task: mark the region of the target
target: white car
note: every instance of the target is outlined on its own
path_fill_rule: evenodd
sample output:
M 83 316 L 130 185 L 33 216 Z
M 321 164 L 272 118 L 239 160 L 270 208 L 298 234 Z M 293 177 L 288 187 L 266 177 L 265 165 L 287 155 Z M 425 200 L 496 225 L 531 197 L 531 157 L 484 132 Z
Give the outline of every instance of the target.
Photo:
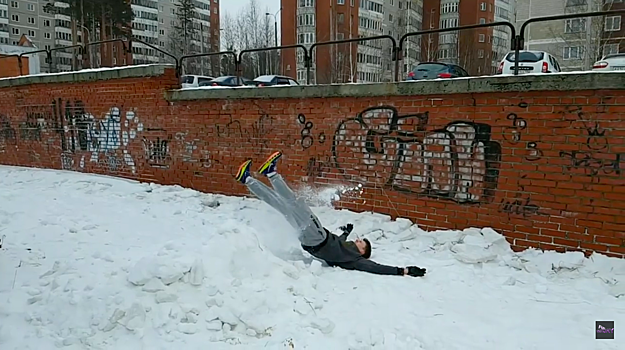
M 205 83 L 213 80 L 214 78 L 215 77 L 196 75 L 184 75 L 180 78 L 181 84 L 182 89 L 189 88 L 199 87 L 201 83 Z
M 561 72 L 561 68 L 556 58 L 552 55 L 543 51 L 526 51 L 524 50 L 519 52 L 518 74 L 547 73 Z M 515 52 L 511 51 L 506 55 L 499 65 L 497 74 L 514 74 Z
M 593 64 L 593 71 L 616 71 L 625 70 L 625 53 L 619 53 L 607 55 L 602 59 Z

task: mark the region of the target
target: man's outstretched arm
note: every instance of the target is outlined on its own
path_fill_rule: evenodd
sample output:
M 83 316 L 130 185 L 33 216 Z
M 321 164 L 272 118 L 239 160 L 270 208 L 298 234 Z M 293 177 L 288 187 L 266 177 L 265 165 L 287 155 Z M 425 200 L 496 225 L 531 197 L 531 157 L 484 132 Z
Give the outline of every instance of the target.
M 344 263 L 339 266 L 345 269 L 350 270 L 355 270 L 381 275 L 399 275 L 401 276 L 406 275 L 414 277 L 421 277 L 425 276 L 426 272 L 426 268 L 421 268 L 414 266 L 410 266 L 405 268 L 383 265 L 367 259 L 362 259 L 352 262 Z
M 356 270 L 375 274 L 382 275 L 405 275 L 405 269 L 403 268 L 385 265 L 379 264 L 373 261 L 366 259 L 360 259 L 352 262 L 343 263 L 339 266 L 345 269 L 350 270 Z

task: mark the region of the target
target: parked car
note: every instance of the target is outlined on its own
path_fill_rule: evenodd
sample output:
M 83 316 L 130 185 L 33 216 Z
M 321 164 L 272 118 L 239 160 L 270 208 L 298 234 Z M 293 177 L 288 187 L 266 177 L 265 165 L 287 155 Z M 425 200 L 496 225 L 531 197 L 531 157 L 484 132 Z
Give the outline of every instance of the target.
M 561 68 L 556 58 L 547 52 L 543 51 L 525 51 L 519 51 L 518 74 L 541 73 L 548 73 L 561 72 Z M 515 52 L 509 52 L 500 63 L 498 69 L 497 74 L 514 74 L 515 57 Z
M 615 54 L 611 54 L 607 55 L 593 65 L 593 71 L 620 71 L 625 70 L 625 53 L 619 53 Z
M 416 66 L 408 75 L 407 80 L 427 80 L 443 78 L 449 78 L 466 77 L 470 76 L 463 68 L 457 65 L 438 62 L 423 62 L 416 65 Z
M 202 83 L 213 80 L 214 78 L 209 76 L 193 75 L 183 75 L 181 78 L 181 85 L 183 89 L 188 88 L 199 87 L 201 82 Z
M 223 77 L 218 77 L 212 80 L 200 83 L 200 86 L 228 86 L 232 87 L 241 86 L 253 86 L 257 84 L 254 81 L 243 77 L 239 78 L 236 76 L 221 76 Z
M 256 82 L 259 87 L 267 86 L 284 85 L 300 85 L 297 81 L 290 77 L 277 75 L 262 75 L 253 80 Z

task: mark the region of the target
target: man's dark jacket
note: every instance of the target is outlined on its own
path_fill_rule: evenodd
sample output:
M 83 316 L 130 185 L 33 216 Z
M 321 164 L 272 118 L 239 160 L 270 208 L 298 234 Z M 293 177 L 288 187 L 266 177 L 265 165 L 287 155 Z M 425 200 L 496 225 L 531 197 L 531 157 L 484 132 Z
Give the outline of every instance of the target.
M 350 232 L 345 232 L 340 236 L 333 234 L 324 228 L 326 232 L 326 239 L 320 244 L 316 246 L 306 246 L 302 245 L 302 248 L 316 258 L 323 260 L 331 266 L 337 266 L 349 270 L 357 270 L 382 275 L 403 275 L 404 268 L 382 265 L 363 257 L 352 242 L 345 242 Z

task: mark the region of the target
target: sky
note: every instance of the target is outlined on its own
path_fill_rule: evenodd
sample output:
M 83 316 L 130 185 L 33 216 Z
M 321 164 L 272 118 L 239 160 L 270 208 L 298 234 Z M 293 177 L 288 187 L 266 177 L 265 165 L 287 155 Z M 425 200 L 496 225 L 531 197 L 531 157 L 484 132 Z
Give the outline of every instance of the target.
M 237 13 L 242 9 L 247 6 L 249 6 L 250 0 L 220 0 L 220 9 L 222 16 L 227 12 L 233 15 Z M 264 12 L 267 7 L 270 13 L 275 14 L 280 8 L 280 4 L 281 0 L 256 0 Z

